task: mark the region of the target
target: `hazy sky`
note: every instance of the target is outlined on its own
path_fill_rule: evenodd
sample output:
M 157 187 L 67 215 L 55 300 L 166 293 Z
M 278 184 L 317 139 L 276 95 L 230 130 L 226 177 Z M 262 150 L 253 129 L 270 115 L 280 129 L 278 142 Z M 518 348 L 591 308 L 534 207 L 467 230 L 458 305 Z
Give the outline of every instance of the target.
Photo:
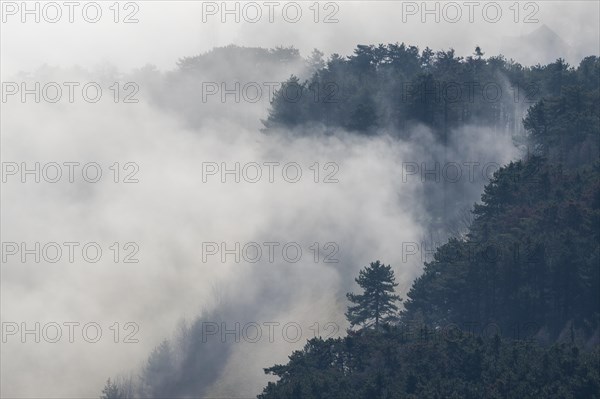
M 56 9 L 39 6 L 40 22 L 35 23 L 35 15 L 23 15 L 19 1 L 15 11 L 12 2 L 3 1 L 4 7 L 1 44 L 3 77 L 18 70 L 30 70 L 42 64 L 69 66 L 76 64 L 88 67 L 109 63 L 127 69 L 151 63 L 162 69 L 171 69 L 178 58 L 206 51 L 213 47 L 231 44 L 268 47 L 295 45 L 306 56 L 315 46 L 328 54 L 335 52 L 346 55 L 358 44 L 401 42 L 437 49 L 455 48 L 460 55 L 470 55 L 477 44 L 490 56 L 500 52 L 504 37 L 516 37 L 527 34 L 545 24 L 574 49 L 574 54 L 597 54 L 599 50 L 599 3 L 595 1 L 548 1 L 526 2 L 476 2 L 470 7 L 464 2 L 427 2 L 424 8 L 420 2 L 388 1 L 357 1 L 321 2 L 318 8 L 308 1 L 286 3 L 281 1 L 270 7 L 267 2 L 248 2 L 258 6 L 249 7 L 242 3 L 237 5 L 238 11 L 228 15 L 220 2 L 182 1 L 143 1 L 120 7 L 118 15 L 120 23 L 114 23 L 115 9 L 109 9 L 111 2 L 99 2 L 102 15 L 97 23 L 88 23 L 83 17 L 94 20 L 96 8 L 90 7 L 83 11 L 83 3 L 72 11 L 73 23 L 69 23 L 69 8 L 60 6 L 61 18 L 55 23 L 48 22 L 56 18 Z M 522 42 L 523 46 L 540 57 L 553 59 L 563 54 L 540 54 L 540 47 Z M 236 10 L 235 2 L 227 2 L 229 10 Z M 138 23 L 123 23 L 128 18 Z M 34 10 L 33 2 L 27 6 Z

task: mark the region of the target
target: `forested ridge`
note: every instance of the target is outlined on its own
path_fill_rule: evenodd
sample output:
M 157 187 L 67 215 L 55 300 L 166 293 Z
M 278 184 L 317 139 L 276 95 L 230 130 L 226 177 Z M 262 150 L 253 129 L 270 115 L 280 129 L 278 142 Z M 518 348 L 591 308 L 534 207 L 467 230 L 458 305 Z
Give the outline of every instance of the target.
M 268 384 L 258 399 L 343 398 L 561 398 L 596 398 L 600 387 L 598 369 L 599 353 L 597 348 L 592 352 L 583 352 L 575 346 L 563 344 L 547 348 L 528 341 L 507 340 L 499 337 L 485 338 L 461 333 L 457 330 L 439 335 L 425 329 L 409 335 L 399 329 L 391 328 L 383 331 L 364 330 L 358 333 L 352 331 L 344 338 L 323 340 L 319 338 L 311 339 L 302 350 L 292 353 L 288 365 L 277 365 L 264 370 L 280 378 L 277 382 Z
M 465 214 L 466 190 L 473 190 L 473 181 L 423 181 L 423 203 L 431 225 L 444 224 L 443 232 L 456 231 L 437 249 L 407 292 L 397 292 L 392 268 L 376 260 L 355 279 L 365 293 L 348 293 L 349 306 L 346 315 L 351 327 L 342 338 L 314 338 L 289 356 L 289 362 L 264 369 L 277 380 L 267 385 L 258 398 L 600 398 L 600 58 L 590 55 L 574 68 L 561 59 L 551 64 L 526 67 L 500 56 L 487 58 L 480 47 L 467 58 L 458 57 L 453 50 L 437 51 L 401 44 L 358 46 L 352 56 L 332 55 L 327 61 L 317 49 L 304 61 L 293 47 L 270 50 L 231 46 L 179 61 L 179 68 L 167 78 L 186 87 L 205 70 L 213 71 L 220 60 L 250 62 L 268 71 L 279 63 L 303 65 L 303 78 L 292 76 L 275 93 L 263 130 L 266 134 L 344 134 L 366 136 L 389 135 L 399 140 L 415 141 L 424 130 L 444 149 L 461 144 L 460 129 L 486 129 L 509 138 L 521 149 L 519 159 L 499 168 L 485 185 L 479 201 Z M 200 365 L 214 364 L 231 346 L 210 346 L 202 339 L 201 318 L 184 328 L 181 342 L 164 342 L 153 351 L 138 378 L 107 383 L 101 398 L 189 396 L 203 391 L 218 378 L 220 368 L 199 375 Z M 202 124 L 202 114 L 197 111 L 202 95 L 195 93 L 199 103 L 188 102 L 182 107 L 192 124 Z M 461 161 L 432 150 L 430 162 Z M 239 78 L 233 70 L 223 72 L 231 79 Z M 455 229 L 458 214 L 464 227 Z M 381 255 L 373 253 L 367 255 L 375 260 Z M 184 360 L 173 366 L 176 356 Z
M 377 328 L 370 326 L 349 330 L 346 338 L 309 340 L 303 350 L 292 353 L 288 364 L 269 367 L 264 372 L 277 376 L 279 381 L 268 384 L 260 398 L 600 398 L 600 174 L 599 168 L 600 110 L 600 60 L 596 57 L 586 57 L 576 69 L 559 60 L 546 66 L 525 67 L 497 56 L 485 60 L 479 48 L 473 58 L 459 59 L 451 51 L 435 53 L 401 45 L 359 46 L 352 57 L 334 57 L 304 84 L 293 78 L 288 82 L 304 90 L 333 78 L 344 93 L 337 102 L 322 105 L 310 100 L 292 102 L 282 95 L 274 101 L 267 128 L 312 122 L 354 130 L 361 134 L 378 134 L 378 127 L 427 124 L 443 139 L 446 131 L 470 121 L 520 131 L 513 123 L 522 123 L 524 141 L 528 149 L 521 160 L 505 165 L 496 172 L 472 211 L 472 221 L 466 234 L 453 237 L 436 250 L 433 261 L 425 263 L 423 272 L 404 296 L 404 308 L 395 320 Z M 400 90 L 427 82 L 500 81 L 505 78 L 512 86 L 530 87 L 533 102 L 520 121 L 513 97 L 505 101 L 447 101 L 434 90 L 399 99 Z
M 291 128 L 316 124 L 331 128 L 339 127 L 363 134 L 376 134 L 379 128 L 403 136 L 413 124 L 421 123 L 433 128 L 442 136 L 451 129 L 466 124 L 477 124 L 516 134 L 523 131 L 522 120 L 528 107 L 543 98 L 561 97 L 567 88 L 580 87 L 593 91 L 598 89 L 598 58 L 594 56 L 586 57 L 577 68 L 572 68 L 562 58 L 550 64 L 527 67 L 500 55 L 487 58 L 478 46 L 472 56 L 458 57 L 453 49 L 435 52 L 429 48 L 420 51 L 416 46 L 395 43 L 384 45 L 358 45 L 352 56 L 344 57 L 334 53 L 326 62 L 317 49 L 307 60 L 308 70 L 315 71 L 311 77 L 303 81 L 298 76 L 291 76 L 274 97 L 269 117 L 264 121 L 267 131 L 279 127 Z

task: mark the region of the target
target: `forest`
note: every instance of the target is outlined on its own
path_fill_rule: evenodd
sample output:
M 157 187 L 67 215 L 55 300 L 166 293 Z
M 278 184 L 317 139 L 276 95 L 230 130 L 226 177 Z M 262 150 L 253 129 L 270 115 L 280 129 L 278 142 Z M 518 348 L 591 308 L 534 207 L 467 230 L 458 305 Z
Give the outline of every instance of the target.
M 520 159 L 500 167 L 486 184 L 479 202 L 469 205 L 468 221 L 457 229 L 454 215 L 465 205 L 460 184 L 439 183 L 426 185 L 425 192 L 443 190 L 451 200 L 440 207 L 433 199 L 429 204 L 438 223 L 451 232 L 407 292 L 395 292 L 394 273 L 375 252 L 368 255 L 375 261 L 362 270 L 356 281 L 364 293 L 347 295 L 349 328 L 343 338 L 310 338 L 303 349 L 290 354 L 288 363 L 264 368 L 277 379 L 266 386 L 258 398 L 600 398 L 600 58 L 589 56 L 573 67 L 561 59 L 546 65 L 524 66 L 500 56 L 486 57 L 481 47 L 465 58 L 457 56 L 453 50 L 436 51 L 398 43 L 383 45 L 358 45 L 351 56 L 333 55 L 325 60 L 317 49 L 306 61 L 306 77 L 291 76 L 274 95 L 263 129 L 264 134 L 333 135 L 339 128 L 360 136 L 390 135 L 403 140 L 415 126 L 426 126 L 442 147 L 465 125 L 490 128 L 499 135 L 508 135 L 520 150 Z M 108 381 L 100 398 L 104 399 L 125 398 L 132 394 L 122 384 Z M 182 59 L 179 73 L 188 74 L 210 62 L 208 56 Z M 280 49 L 262 54 L 287 63 L 300 57 L 295 49 Z M 152 384 L 152 365 L 167 349 L 159 347 L 149 359 L 144 378 Z M 166 382 L 177 387 L 178 376 Z M 189 362 L 203 361 L 190 353 Z M 148 397 L 162 397 L 155 392 L 147 392 Z
M 268 385 L 259 398 L 517 398 L 600 398 L 600 257 L 600 181 L 598 157 L 600 133 L 599 58 L 586 57 L 576 69 L 559 60 L 552 64 L 527 68 L 499 57 L 484 59 L 480 49 L 465 59 L 455 57 L 452 51 L 434 53 L 402 45 L 359 46 L 347 60 L 335 56 L 309 81 L 301 83 L 292 78 L 289 82 L 304 90 L 330 79 L 340 83 L 344 95 L 334 104 L 293 103 L 282 97 L 276 99 L 266 127 L 293 126 L 306 120 L 355 130 L 361 134 L 373 134 L 378 125 L 424 123 L 436 130 L 443 141 L 446 131 L 473 118 L 481 123 L 518 131 L 514 98 L 491 102 L 482 98 L 453 100 L 440 95 L 440 90 L 421 90 L 406 101 L 389 94 L 401 92 L 401 82 L 410 81 L 409 87 L 440 87 L 449 82 L 496 82 L 500 88 L 504 76 L 512 87 L 531 87 L 527 94 L 535 101 L 521 121 L 529 148 L 521 160 L 506 165 L 496 172 L 472 210 L 473 220 L 464 236 L 452 237 L 435 251 L 434 260 L 425 264 L 423 274 L 415 280 L 396 319 L 377 329 L 371 325 L 349 331 L 345 338 L 309 341 L 302 351 L 291 354 L 289 363 L 264 369 L 280 379 Z

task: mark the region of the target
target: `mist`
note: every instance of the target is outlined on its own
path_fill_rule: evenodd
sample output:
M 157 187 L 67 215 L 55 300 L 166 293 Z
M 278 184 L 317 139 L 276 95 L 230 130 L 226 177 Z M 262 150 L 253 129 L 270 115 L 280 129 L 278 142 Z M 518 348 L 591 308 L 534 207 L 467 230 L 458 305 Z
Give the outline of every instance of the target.
M 56 395 L 91 396 L 98 392 L 106 377 L 138 369 L 152 349 L 174 333 L 177 322 L 212 315 L 232 326 L 252 322 L 298 323 L 303 329 L 303 339 L 294 344 L 277 335 L 272 343 L 265 337 L 256 343 L 232 343 L 217 358 L 222 370 L 208 385 L 206 395 L 237 396 L 258 392 L 265 380 L 259 367 L 284 360 L 291 349 L 301 347 L 313 324 L 336 323 L 340 335 L 347 327 L 339 298 L 353 289 L 353 279 L 359 269 L 376 257 L 393 266 L 404 293 L 422 268 L 421 256 L 402 256 L 402 243 L 421 243 L 428 233 L 425 185 L 418 176 L 407 176 L 402 163 L 440 159 L 444 151 L 424 126 L 411 133 L 411 140 L 402 141 L 384 132 L 378 137 L 362 137 L 341 130 L 332 135 L 263 134 L 258 127 L 246 124 L 249 112 L 257 122 L 265 116 L 266 105 L 214 102 L 207 113 L 199 106 L 201 126 L 196 127 L 177 111 L 152 106 L 147 98 L 136 104 L 113 104 L 112 99 L 92 104 L 80 101 L 58 107 L 52 104 L 6 103 L 7 116 L 3 121 L 5 163 L 14 160 L 29 163 L 97 162 L 105 176 L 98 183 L 88 183 L 76 173 L 74 184 L 68 181 L 65 166 L 62 181 L 35 183 L 31 175 L 23 185 L 19 175 L 10 177 L 3 190 L 2 203 L 10 212 L 3 213 L 4 241 L 39 243 L 74 241 L 99 243 L 105 253 L 98 263 L 68 262 L 65 255 L 58 263 L 21 263 L 20 256 L 9 257 L 3 268 L 4 320 L 26 320 L 47 322 L 93 321 L 101 324 L 105 337 L 94 345 L 76 338 L 74 344 L 21 344 L 17 339 L 3 345 L 4 391 L 11 396 Z M 517 156 L 509 135 L 498 137 L 491 131 L 472 128 L 454 132 L 455 144 L 450 146 L 446 156 L 459 162 L 474 160 L 503 164 Z M 213 254 L 203 263 L 203 242 L 235 247 L 235 243 L 259 243 L 263 253 L 256 263 Z M 236 184 L 234 175 L 203 175 L 203 162 L 234 169 L 235 163 L 261 165 L 262 178 L 253 184 L 254 170 Z M 109 328 L 114 322 L 139 324 L 138 344 L 114 343 Z M 115 263 L 108 248 L 113 243 L 135 242 L 139 247 L 138 263 Z M 116 162 L 138 164 L 137 183 L 114 183 L 114 172 L 107 168 Z M 302 178 L 294 183 L 284 180 L 283 165 L 294 162 L 301 167 Z M 295 262 L 285 260 L 281 248 L 287 243 L 298 243 L 303 255 Z M 475 202 L 484 183 L 480 176 L 475 183 L 466 181 L 469 201 Z M 323 181 L 334 169 L 323 170 L 328 161 L 338 166 L 330 184 Z M 50 81 L 63 81 L 60 70 L 41 76 Z M 282 166 L 275 169 L 270 183 L 266 162 L 277 162 Z M 265 242 L 279 243 L 270 262 Z M 316 161 L 321 165 L 317 184 L 311 168 Z M 212 361 L 196 371 L 200 374 L 219 365 Z M 319 262 L 315 262 L 312 244 L 319 243 Z M 98 123 L 88 123 L 99 113 L 107 116 Z M 81 81 L 99 81 L 91 71 Z M 439 187 L 435 197 L 427 200 L 441 204 Z M 167 91 L 157 93 L 165 99 L 172 95 Z M 296 180 L 296 168 L 286 178 Z M 246 367 L 250 357 L 258 367 Z M 238 65 L 240 77 L 247 65 Z M 297 258 L 292 247 L 290 258 Z M 31 378 L 40 382 L 32 387 Z M 283 80 L 289 70 L 280 73 Z
M 288 355 L 315 335 L 315 322 L 320 335 L 342 336 L 349 324 L 342 316 L 346 307 L 344 293 L 356 290 L 354 279 L 362 267 L 377 259 L 393 266 L 402 298 L 422 269 L 425 253 L 406 254 L 406 243 L 440 245 L 458 226 L 441 225 L 436 216 L 452 204 L 473 205 L 496 168 L 522 156 L 510 133 L 475 124 L 451 131 L 444 147 L 424 125 L 400 132 L 386 126 L 370 137 L 338 129 L 332 132 L 313 126 L 264 134 L 262 122 L 268 115 L 271 98 L 265 89 L 256 102 L 215 93 L 203 98 L 202 89 L 249 83 L 282 82 L 292 75 L 308 78 L 312 72 L 305 61 L 313 48 L 349 56 L 356 44 L 403 41 L 437 49 L 455 46 L 464 55 L 487 42 L 493 54 L 495 37 L 506 29 L 490 24 L 446 24 L 451 33 L 441 36 L 419 22 L 398 28 L 397 21 L 374 21 L 388 2 L 340 4 L 340 23 L 309 29 L 310 21 L 294 25 L 207 24 L 200 27 L 201 34 L 190 35 L 200 4 L 176 3 L 169 6 L 141 2 L 140 24 L 105 30 L 106 25 L 6 25 L 2 39 L 2 81 L 15 82 L 79 82 L 74 102 L 21 101 L 17 95 L 2 103 L 2 162 L 20 168 L 2 182 L 2 243 L 59 243 L 63 253 L 56 263 L 10 254 L 2 263 L 2 321 L 27 325 L 59 323 L 63 336 L 57 343 L 35 342 L 31 333 L 24 344 L 19 333 L 2 342 L 2 394 L 8 397 L 97 397 L 108 377 L 129 376 L 139 384 L 149 356 L 166 338 L 173 349 L 172 366 L 153 371 L 156 378 L 188 368 L 168 394 L 187 398 L 200 389 L 205 397 L 245 397 L 258 394 L 268 380 L 261 369 L 286 361 Z M 458 183 L 430 184 L 419 174 L 407 173 L 407 164 L 478 163 L 474 179 L 467 179 L 467 169 Z M 237 343 L 233 333 L 222 339 L 220 330 L 204 341 L 209 327 L 260 324 L 263 336 L 255 342 L 244 335 Z M 76 26 L 87 41 L 83 46 L 74 42 L 55 51 L 32 53 L 26 49 L 64 39 Z M 231 44 L 264 48 L 252 57 L 240 50 L 240 59 L 233 61 L 210 50 Z M 81 99 L 79 86 L 96 81 L 102 88 L 102 98 L 94 104 Z M 202 74 L 185 72 L 176 61 L 203 54 Z M 597 36 L 581 34 L 573 59 L 598 46 Z M 81 336 L 81 326 L 97 322 L 103 335 L 93 344 Z M 294 46 L 300 52 L 283 63 L 270 56 L 277 46 Z M 102 248 L 101 258 L 95 263 L 84 258 L 80 248 L 92 241 Z M 296 341 L 281 332 L 286 323 L 301 325 L 301 336 Z M 544 20 L 550 20 L 567 5 L 541 5 Z M 62 179 L 52 184 L 53 171 L 41 172 L 50 162 L 61 165 Z M 30 168 L 40 162 L 40 182 L 35 182 L 35 173 L 21 175 L 23 162 Z M 515 37 L 531 31 L 528 26 L 506 23 Z M 80 170 L 94 162 L 87 177 L 103 172 L 97 182 L 86 181 Z M 65 242 L 78 242 L 72 263 L 68 258 Z M 68 342 L 66 322 L 77 322 L 73 342 Z M 165 30 L 162 24 L 180 17 L 180 29 Z M 79 162 L 70 183 L 65 162 Z M 240 254 L 212 252 L 223 243 Z M 571 14 L 582 15 L 581 3 L 567 7 Z M 568 36 L 575 33 L 558 22 L 555 28 Z M 20 34 L 26 28 L 38 33 L 33 40 Z M 113 82 L 119 82 L 119 102 L 114 102 Z M 268 323 L 277 323 L 271 343 Z M 473 29 L 481 29 L 481 36 L 468 40 Z M 355 29 L 364 20 L 373 30 Z M 274 243 L 273 260 L 265 243 Z M 583 22 L 572 31 L 590 29 Z M 138 102 L 123 102 L 129 93 Z M 543 54 L 550 61 L 562 54 Z

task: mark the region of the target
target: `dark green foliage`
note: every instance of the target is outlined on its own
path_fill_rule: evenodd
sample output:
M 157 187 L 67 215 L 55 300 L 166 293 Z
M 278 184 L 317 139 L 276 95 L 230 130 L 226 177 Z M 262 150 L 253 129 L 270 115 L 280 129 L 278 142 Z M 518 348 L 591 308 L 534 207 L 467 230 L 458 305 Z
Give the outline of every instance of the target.
M 288 364 L 266 368 L 265 372 L 280 377 L 278 382 L 268 384 L 258 399 L 319 398 L 371 399 L 382 398 L 600 398 L 599 351 L 581 352 L 576 348 L 565 344 L 543 347 L 531 342 L 503 340 L 498 337 L 482 338 L 453 331 L 429 333 L 393 328 L 382 332 L 367 330 L 352 332 L 345 338 L 323 340 L 318 338 L 308 341 L 304 349 L 293 353 Z
M 398 320 L 394 278 L 390 267 L 375 261 L 355 279 L 365 293 L 347 295 L 352 304 L 346 315 L 352 326 L 365 327 L 341 339 L 310 339 L 302 351 L 293 352 L 287 365 L 276 365 L 264 370 L 280 379 L 269 384 L 258 398 L 600 398 L 600 160 L 600 59 L 595 56 L 585 58 L 576 69 L 559 60 L 544 66 L 525 67 L 501 57 L 486 58 L 478 46 L 472 57 L 458 58 L 453 50 L 435 52 L 401 44 L 358 46 L 351 57 L 332 56 L 326 63 L 317 49 L 305 63 L 313 75 L 307 82 L 292 76 L 275 95 L 266 129 L 317 124 L 333 129 L 340 127 L 363 134 L 376 134 L 378 128 L 391 128 L 401 136 L 413 123 L 429 126 L 444 145 L 451 129 L 476 124 L 511 134 L 529 147 L 525 158 L 500 168 L 485 188 L 479 204 L 475 204 L 467 235 L 453 238 L 440 247 L 409 290 L 404 312 Z M 198 321 L 176 346 L 165 341 L 152 354 L 142 372 L 139 394 L 144 397 L 198 396 L 220 373 L 228 348 L 204 343 Z M 256 60 L 256 69 L 299 61 L 296 49 L 279 48 L 274 50 L 229 47 L 179 61 L 181 76 L 193 75 L 242 58 Z M 118 399 L 131 396 L 109 379 L 102 393 L 102 399 Z M 491 101 L 482 87 L 495 85 L 501 89 L 500 97 Z M 456 85 L 461 89 L 459 98 L 454 97 Z M 230 79 L 237 78 L 232 69 Z
M 530 108 L 523 122 L 532 146 L 525 159 L 505 165 L 496 172 L 473 210 L 474 221 L 463 238 L 453 238 L 437 249 L 433 261 L 426 263 L 423 274 L 413 282 L 399 324 L 376 330 L 349 331 L 346 338 L 309 341 L 303 350 L 292 353 L 288 364 L 270 367 L 264 371 L 280 378 L 277 382 L 268 384 L 260 398 L 600 398 L 600 164 L 599 160 L 600 120 L 600 62 L 596 56 L 584 59 L 578 69 L 569 68 L 562 59 L 550 65 L 525 68 L 498 58 L 483 60 L 483 52 L 478 48 L 473 59 L 457 60 L 452 51 L 437 54 L 423 53 L 421 68 L 428 72 L 414 75 L 415 83 L 435 87 L 438 79 L 468 73 L 475 77 L 490 76 L 496 71 L 508 76 L 511 82 L 533 82 L 542 99 Z M 386 48 L 361 46 L 347 61 L 337 58 L 329 62 L 328 69 L 351 69 L 350 75 L 361 78 L 345 82 L 363 82 L 370 75 L 372 79 L 390 64 L 385 60 Z M 420 121 L 433 127 L 466 122 L 455 118 L 453 106 L 425 97 L 407 108 Z M 474 102 L 477 116 L 494 124 L 496 107 Z
M 598 89 L 586 90 L 571 88 L 559 99 L 544 99 L 530 109 L 525 123 L 542 156 L 534 155 L 525 160 L 512 163 L 498 170 L 482 194 L 482 203 L 474 206 L 475 219 L 466 239 L 453 239 L 438 249 L 432 262 L 426 263 L 423 275 L 416 280 L 407 296 L 405 319 L 421 319 L 432 327 L 447 323 L 475 324 L 497 323 L 503 331 L 524 325 L 541 339 L 550 342 L 557 340 L 579 340 L 582 345 L 591 337 L 596 343 L 600 324 L 600 260 L 599 253 L 600 231 L 600 178 L 598 158 L 598 140 L 600 136 L 600 121 L 597 103 Z M 576 154 L 582 154 L 584 149 L 589 150 L 594 156 L 577 157 L 577 162 L 564 162 Z
M 579 165 L 593 161 L 597 159 L 600 137 L 598 136 L 600 121 L 600 95 L 598 89 L 592 90 L 577 86 L 572 86 L 564 89 L 560 96 L 547 98 L 534 105 L 529 111 L 524 121 L 525 128 L 530 132 L 533 139 L 537 145 L 536 152 L 571 166 Z
M 283 88 L 275 95 L 269 117 L 264 123 L 267 129 L 280 127 L 291 128 L 301 125 L 319 124 L 329 128 L 339 127 L 363 134 L 374 134 L 379 127 L 391 127 L 399 134 L 408 133 L 406 127 L 419 123 L 430 126 L 442 140 L 451 129 L 467 124 L 485 125 L 499 131 L 519 135 L 523 133 L 522 121 L 524 110 L 542 98 L 565 96 L 565 101 L 588 103 L 581 111 L 593 119 L 592 102 L 598 103 L 597 98 L 574 98 L 569 93 L 575 85 L 594 90 L 598 88 L 599 59 L 593 56 L 585 58 L 577 69 L 572 68 L 561 59 L 544 66 L 524 67 L 501 56 L 484 59 L 484 52 L 477 46 L 473 56 L 464 58 L 456 56 L 454 50 L 433 52 L 429 47 L 420 52 L 417 47 L 398 43 L 375 46 L 358 45 L 353 55 L 345 58 L 335 54 L 309 79 L 303 82 L 293 77 L 287 82 L 300 86 L 296 90 L 303 94 L 297 98 L 286 95 Z M 320 65 L 319 53 L 315 53 L 308 63 Z M 585 119 L 578 119 L 583 125 Z
M 386 266 L 379 261 L 369 263 L 371 264 L 359 272 L 359 276 L 355 280 L 363 290 L 363 294 L 358 294 L 348 293 L 347 297 L 354 305 L 349 307 L 346 316 L 352 326 L 359 325 L 366 327 L 372 327 L 378 331 L 380 324 L 386 324 L 397 321 L 398 309 L 395 302 L 401 300 L 399 296 L 394 294 L 394 288 L 398 285 L 395 281 L 395 277 L 390 265 Z

